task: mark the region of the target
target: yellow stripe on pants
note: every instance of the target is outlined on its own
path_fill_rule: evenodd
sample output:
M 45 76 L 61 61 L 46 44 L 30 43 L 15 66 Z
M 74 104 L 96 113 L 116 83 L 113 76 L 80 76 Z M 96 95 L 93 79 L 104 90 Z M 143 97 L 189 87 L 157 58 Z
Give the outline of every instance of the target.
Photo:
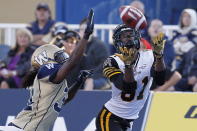
M 109 112 L 106 117 L 106 131 L 109 131 L 109 121 L 112 114 L 113 113 Z
M 104 109 L 101 114 L 100 118 L 101 130 L 104 131 L 104 122 L 103 117 L 106 111 L 106 109 Z

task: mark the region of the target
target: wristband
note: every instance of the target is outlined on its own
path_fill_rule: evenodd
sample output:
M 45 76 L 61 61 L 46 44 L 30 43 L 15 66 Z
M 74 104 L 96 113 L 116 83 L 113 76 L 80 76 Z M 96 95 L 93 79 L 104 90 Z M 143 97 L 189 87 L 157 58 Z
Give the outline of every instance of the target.
M 156 59 L 160 59 L 163 58 L 163 53 L 161 54 L 159 54 L 155 52 L 153 52 L 154 55 Z

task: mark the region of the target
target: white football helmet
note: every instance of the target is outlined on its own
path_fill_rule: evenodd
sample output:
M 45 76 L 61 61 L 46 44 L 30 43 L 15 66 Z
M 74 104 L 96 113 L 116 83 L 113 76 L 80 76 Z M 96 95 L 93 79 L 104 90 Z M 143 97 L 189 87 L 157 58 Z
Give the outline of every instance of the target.
M 43 65 L 45 64 L 52 63 L 64 63 L 69 57 L 69 55 L 63 50 L 55 45 L 47 44 L 45 45 L 43 45 L 36 49 L 33 54 L 31 60 L 31 65 L 36 68 L 38 68 Z

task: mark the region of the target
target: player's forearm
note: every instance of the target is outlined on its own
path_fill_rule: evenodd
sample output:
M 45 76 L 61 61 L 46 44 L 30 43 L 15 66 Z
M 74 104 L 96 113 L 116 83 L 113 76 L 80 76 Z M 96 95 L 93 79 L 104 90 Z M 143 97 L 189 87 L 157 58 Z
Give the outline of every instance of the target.
M 76 94 L 78 90 L 79 89 L 83 86 L 87 78 L 90 77 L 91 73 L 92 75 L 92 71 L 90 70 L 83 70 L 81 71 L 80 72 L 80 73 L 77 79 L 76 78 L 76 82 L 69 88 L 68 95 L 68 97 L 67 102 L 73 99 Z
M 117 88 L 125 92 L 126 93 L 135 93 L 135 91 L 137 87 L 137 82 L 135 81 L 130 82 L 126 82 L 124 79 L 124 75 L 122 74 L 120 74 L 116 76 L 110 79 L 110 80 L 115 86 Z
M 63 80 L 71 70 L 79 61 L 87 45 L 89 37 L 93 32 L 94 28 L 94 13 L 93 9 L 91 9 L 88 15 L 87 19 L 88 19 L 87 21 L 86 28 L 84 32 L 84 35 L 82 39 L 74 50 L 70 57 L 62 66 L 58 71 L 58 72 L 54 81 L 54 82 L 58 83 L 62 81 L 63 81 Z
M 164 71 L 166 67 L 165 68 L 165 64 L 163 58 L 158 58 L 160 59 L 156 58 L 155 57 L 155 61 L 154 70 L 158 72 L 163 71 Z
M 79 89 L 84 85 L 84 81 L 78 81 L 74 83 L 69 89 L 68 93 L 68 97 L 65 103 L 65 104 L 69 102 L 69 101 L 73 99 Z
M 123 84 L 122 91 L 126 93 L 133 93 L 131 94 L 135 93 L 135 91 L 137 87 L 137 83 L 134 78 L 133 66 L 129 67 L 130 68 L 126 67 L 125 68 L 125 72 L 123 80 Z
M 78 46 L 77 46 L 74 50 L 70 57 L 69 61 L 69 65 L 74 66 L 80 59 L 83 54 L 84 51 L 87 45 L 88 41 L 89 40 L 83 39 L 79 42 Z
M 133 70 L 133 66 L 129 67 L 131 68 L 125 67 L 125 73 L 123 78 L 125 82 L 130 83 L 135 81 L 134 76 Z
M 154 73 L 153 77 L 157 85 L 161 86 L 162 85 L 165 83 L 165 66 L 163 58 L 159 58 L 161 59 L 156 59 L 154 67 Z
M 65 78 L 68 74 L 74 67 L 80 59 L 83 54 L 84 51 L 86 47 L 88 41 L 84 39 L 83 38 L 73 52 L 71 56 L 62 66 L 58 71 L 55 78 L 54 78 L 53 82 L 55 83 L 59 83 L 65 79 Z

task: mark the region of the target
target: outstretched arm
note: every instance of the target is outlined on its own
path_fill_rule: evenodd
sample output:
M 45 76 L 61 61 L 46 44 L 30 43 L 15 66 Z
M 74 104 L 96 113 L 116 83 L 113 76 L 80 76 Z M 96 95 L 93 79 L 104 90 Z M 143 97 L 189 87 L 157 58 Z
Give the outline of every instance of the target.
M 69 89 L 68 93 L 68 97 L 65 102 L 64 104 L 68 103 L 69 101 L 73 99 L 76 94 L 78 90 L 79 89 L 83 86 L 86 79 L 92 74 L 91 71 L 87 70 L 82 70 L 80 73 L 80 74 L 77 80 Z
M 88 18 L 87 26 L 85 30 L 84 35 L 81 41 L 80 41 L 78 45 L 73 52 L 70 57 L 62 66 L 57 72 L 56 76 L 53 80 L 52 82 L 55 83 L 59 83 L 63 80 L 64 80 L 67 75 L 78 62 L 80 59 L 87 45 L 89 37 L 92 33 L 94 28 L 94 13 L 92 9 L 91 9 L 89 13 Z
M 165 81 L 165 67 L 166 69 L 163 57 L 163 52 L 165 44 L 164 35 L 165 34 L 161 33 L 159 35 L 155 37 L 152 41 L 153 48 L 154 58 L 155 56 L 154 74 L 153 76 L 155 80 L 157 85 L 163 85 Z

